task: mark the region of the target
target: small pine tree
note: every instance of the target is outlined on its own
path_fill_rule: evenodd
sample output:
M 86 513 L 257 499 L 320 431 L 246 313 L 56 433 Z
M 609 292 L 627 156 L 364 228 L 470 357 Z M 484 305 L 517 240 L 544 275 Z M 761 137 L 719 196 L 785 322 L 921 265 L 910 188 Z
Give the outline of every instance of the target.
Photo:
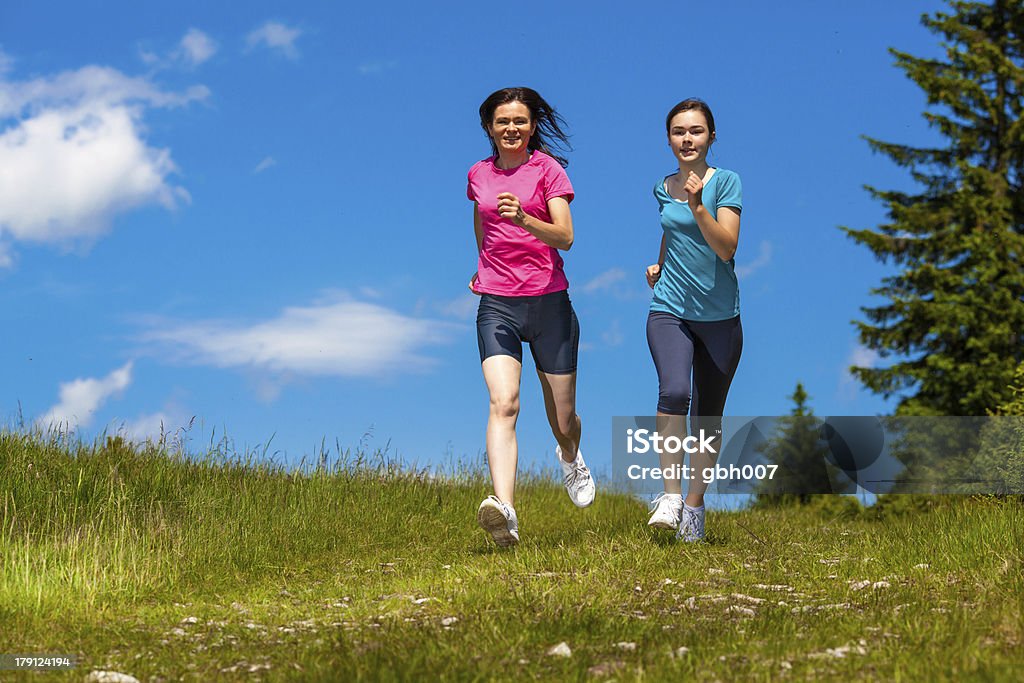
M 827 461 L 828 447 L 822 438 L 820 421 L 815 416 L 809 404 L 809 396 L 802 384 L 798 382 L 793 394 L 789 398 L 794 402 L 789 416 L 781 417 L 777 435 L 770 439 L 762 446 L 761 454 L 770 463 L 778 466 L 775 477 L 758 482 L 755 488 L 755 506 L 770 507 L 810 503 L 817 495 L 839 491 Z

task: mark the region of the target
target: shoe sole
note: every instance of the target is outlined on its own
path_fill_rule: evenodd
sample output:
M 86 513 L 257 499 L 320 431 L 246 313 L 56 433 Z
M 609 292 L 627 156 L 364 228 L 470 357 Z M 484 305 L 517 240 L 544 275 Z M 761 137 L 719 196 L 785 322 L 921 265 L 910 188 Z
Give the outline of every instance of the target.
M 495 543 L 500 547 L 511 547 L 519 541 L 512 534 L 507 527 L 507 520 L 502 512 L 495 507 L 485 505 L 478 508 L 477 519 L 479 526 L 489 533 L 492 537 Z
M 585 508 L 593 504 L 596 497 L 596 493 L 594 497 L 590 498 L 590 500 L 586 502 L 577 502 L 570 494 L 569 496 L 571 501 L 576 507 L 581 508 Z
M 678 530 L 678 524 L 673 525 L 669 522 L 658 520 L 655 521 L 649 521 L 648 526 L 652 528 L 676 531 Z

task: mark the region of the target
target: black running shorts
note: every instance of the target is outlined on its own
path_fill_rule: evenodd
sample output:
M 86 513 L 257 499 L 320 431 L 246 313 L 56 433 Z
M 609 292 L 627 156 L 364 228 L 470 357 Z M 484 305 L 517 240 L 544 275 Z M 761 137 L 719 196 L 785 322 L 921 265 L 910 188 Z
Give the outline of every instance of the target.
M 579 340 L 579 324 L 567 292 L 563 290 L 539 296 L 513 297 L 482 294 L 477 315 L 477 333 L 481 361 L 496 355 L 509 355 L 522 363 L 522 342 L 528 342 L 537 369 L 547 374 L 570 374 L 576 372 Z

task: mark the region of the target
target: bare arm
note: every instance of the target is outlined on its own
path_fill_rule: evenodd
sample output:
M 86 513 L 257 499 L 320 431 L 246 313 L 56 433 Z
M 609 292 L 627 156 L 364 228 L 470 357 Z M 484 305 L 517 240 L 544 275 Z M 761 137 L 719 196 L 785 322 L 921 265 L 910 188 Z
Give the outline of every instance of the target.
M 478 253 L 482 250 L 483 234 L 482 220 L 479 211 L 478 203 L 474 202 L 474 230 L 478 249 Z M 471 292 L 475 294 L 480 294 L 475 290 L 475 285 L 478 278 L 478 272 L 474 272 L 468 286 Z
M 703 236 L 716 255 L 724 261 L 728 261 L 732 259 L 737 249 L 740 226 L 740 211 L 733 207 L 721 207 L 716 220 L 702 203 L 702 196 L 703 184 L 699 176 L 691 171 L 687 179 L 685 186 L 688 204 L 700 229 Z
M 564 196 L 554 197 L 548 200 L 547 205 L 552 222 L 548 223 L 524 212 L 518 198 L 510 193 L 500 193 L 498 197 L 498 211 L 500 215 L 526 230 L 550 247 L 562 250 L 570 250 L 574 240 L 574 232 L 569 202 Z
M 661 270 L 664 263 L 666 252 L 666 235 L 663 233 L 660 246 L 658 262 L 647 267 L 646 272 L 647 282 L 652 289 L 661 277 Z
M 474 228 L 478 250 L 478 252 L 482 250 L 483 234 L 482 219 L 480 215 L 478 203 L 474 202 L 474 213 L 473 218 L 474 224 Z

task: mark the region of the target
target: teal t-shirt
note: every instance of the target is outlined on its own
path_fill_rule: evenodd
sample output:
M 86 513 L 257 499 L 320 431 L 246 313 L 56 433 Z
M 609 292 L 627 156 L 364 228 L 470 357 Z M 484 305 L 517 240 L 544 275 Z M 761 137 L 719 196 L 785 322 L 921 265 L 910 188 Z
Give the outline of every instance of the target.
M 734 260 L 724 261 L 718 257 L 706 241 L 686 201 L 675 200 L 665 188 L 667 177 L 655 186 L 654 195 L 659 205 L 661 224 L 666 236 L 666 253 L 660 279 L 654 288 L 651 310 L 671 313 L 681 319 L 699 321 L 715 321 L 731 319 L 739 314 L 739 292 Z M 718 209 L 727 206 L 742 210 L 742 190 L 739 176 L 734 172 L 718 167 L 703 188 L 702 200 L 705 207 L 717 221 Z

